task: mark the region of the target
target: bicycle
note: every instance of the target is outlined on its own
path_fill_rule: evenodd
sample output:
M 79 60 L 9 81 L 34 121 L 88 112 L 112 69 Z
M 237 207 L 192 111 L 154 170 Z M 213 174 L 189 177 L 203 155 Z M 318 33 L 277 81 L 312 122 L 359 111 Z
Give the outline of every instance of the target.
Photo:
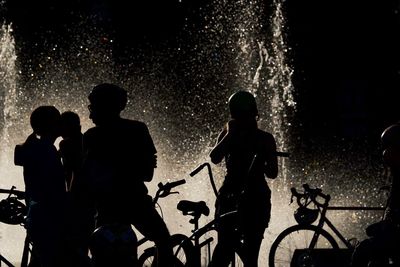
M 180 266 L 191 267 L 200 267 L 202 263 L 202 249 L 205 248 L 206 252 L 205 264 L 208 264 L 211 260 L 211 249 L 217 230 L 218 225 L 224 222 L 225 220 L 230 221 L 234 220 L 237 215 L 238 211 L 236 210 L 228 212 L 214 219 L 202 227 L 199 227 L 199 221 L 202 215 L 207 216 L 209 215 L 209 209 L 207 205 L 204 201 L 194 202 L 187 200 L 182 200 L 177 204 L 177 209 L 181 211 L 183 215 L 192 217 L 189 221 L 193 226 L 192 234 L 188 237 L 181 234 L 177 234 L 172 236 L 175 245 L 179 243 L 175 253 L 175 257 L 178 261 Z M 215 196 L 218 197 L 218 191 L 214 179 L 210 163 L 206 162 L 199 166 L 188 175 L 192 177 L 196 175 L 207 166 L 210 183 Z M 239 242 L 235 246 L 235 252 L 230 264 L 231 267 L 238 267 L 243 266 L 243 244 L 239 237 Z M 155 254 L 156 248 L 150 248 L 142 254 L 139 260 L 139 266 L 151 266 Z M 284 152 L 276 152 L 276 155 L 280 157 L 288 157 L 290 153 Z M 257 155 L 256 154 L 250 167 L 251 168 Z M 150 265 L 142 265 L 146 262 Z
M 291 198 L 291 204 L 294 197 L 299 207 L 295 212 L 295 219 L 298 224 L 289 227 L 280 233 L 272 244 L 269 255 L 269 267 L 291 266 L 292 267 L 307 267 L 316 266 L 324 258 L 325 262 L 333 249 L 336 253 L 340 253 L 342 262 L 337 266 L 342 266 L 349 263 L 350 256 L 355 246 L 352 240 L 347 240 L 326 216 L 327 210 L 356 210 L 383 211 L 385 207 L 339 207 L 329 206 L 329 202 L 331 198 L 329 194 L 322 193 L 321 188 L 310 188 L 308 184 L 303 184 L 304 193 L 299 193 L 295 188 L 291 188 L 292 197 Z M 332 235 L 324 229 L 325 225 L 329 227 L 334 234 L 341 242 L 346 249 L 340 249 L 337 241 Z M 314 210 L 309 208 L 311 204 L 315 206 Z M 319 219 L 315 226 L 313 223 L 317 221 L 319 216 Z
M 105 239 L 114 234 L 115 230 L 119 235 L 112 238 L 110 244 L 107 244 L 107 249 L 101 248 L 102 252 L 99 253 L 100 250 L 94 246 L 90 248 L 94 255 L 92 258 L 95 267 L 98 261 L 101 267 L 105 260 L 104 256 L 114 265 L 118 265 L 116 260 L 120 260 L 125 263 L 124 259 L 121 257 L 137 258 L 137 254 L 131 252 L 146 243 L 150 239 L 144 237 L 139 240 L 138 241 L 135 233 L 129 225 L 113 224 L 115 225 L 107 225 L 101 226 L 95 230 L 92 237 L 93 239 L 92 244 L 95 245 L 99 243 L 104 244 L 110 241 Z M 164 198 L 172 194 L 176 194 L 179 192 L 172 192 L 172 189 L 187 182 L 183 179 L 173 182 L 167 182 L 166 184 L 160 183 L 158 185 L 158 189 L 152 201 L 154 206 L 159 205 L 161 212 L 161 217 L 163 217 L 162 210 L 158 203 L 159 198 Z M 155 247 L 152 247 L 150 252 L 147 248 L 144 253 L 151 253 L 153 258 L 149 258 L 142 262 L 142 258 L 139 256 L 138 262 L 138 266 L 152 266 L 147 263 L 150 262 L 156 262 L 157 255 Z M 174 235 L 172 239 L 172 245 L 177 246 L 185 237 L 182 235 Z M 117 255 L 112 253 L 118 252 L 117 246 L 122 246 L 123 253 Z M 126 244 L 134 242 L 135 243 L 134 247 L 123 246 L 124 241 Z M 180 266 L 178 262 L 174 266 Z M 185 257 L 184 253 L 181 257 Z M 111 252 L 111 255 L 106 254 Z M 95 257 L 101 257 L 98 259 Z
M 16 186 L 12 186 L 11 189 L 0 189 L 0 194 L 8 194 L 8 196 L 0 201 L 0 222 L 5 223 L 11 225 L 19 225 L 25 227 L 25 224 L 27 212 L 27 208 L 25 204 L 19 201 L 25 199 L 25 192 L 17 190 L 15 190 Z M 27 267 L 30 260 L 30 255 L 32 255 L 32 245 L 28 235 L 25 236 L 24 246 L 21 261 L 21 267 Z M 3 262 L 7 267 L 16 267 L 10 261 L 0 254 L 0 266 Z
M 229 212 L 213 220 L 201 227 L 199 227 L 199 221 L 202 216 L 209 216 L 210 210 L 204 201 L 194 202 L 187 200 L 182 200 L 177 204 L 177 209 L 181 211 L 183 215 L 192 217 L 188 222 L 193 225 L 192 235 L 186 236 L 181 234 L 171 235 L 175 245 L 178 245 L 175 251 L 175 258 L 178 259 L 180 266 L 191 267 L 201 267 L 201 250 L 205 247 L 207 251 L 207 256 L 206 263 L 210 262 L 211 258 L 211 249 L 216 231 L 217 225 L 226 219 L 236 215 L 237 211 Z M 156 248 L 152 247 L 145 251 L 139 259 L 139 266 L 152 266 Z M 210 163 L 204 163 L 189 174 L 192 177 L 201 171 L 206 166 L 213 190 L 216 195 L 218 194 L 214 181 Z M 231 266 L 243 266 L 242 261 L 240 258 L 241 253 L 240 244 L 238 244 L 235 255 L 231 262 Z M 149 265 L 143 265 L 146 261 Z M 180 256 L 184 253 L 184 257 Z

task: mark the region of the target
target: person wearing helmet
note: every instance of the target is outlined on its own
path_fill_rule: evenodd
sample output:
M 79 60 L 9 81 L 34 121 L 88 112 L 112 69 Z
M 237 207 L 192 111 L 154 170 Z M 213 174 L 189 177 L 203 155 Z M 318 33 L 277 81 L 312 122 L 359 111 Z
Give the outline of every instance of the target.
M 218 225 L 218 243 L 213 253 L 211 265 L 221 267 L 228 266 L 234 252 L 235 245 L 243 239 L 244 249 L 243 260 L 246 267 L 253 267 L 257 266 L 259 250 L 263 238 L 263 234 L 269 222 L 271 205 L 270 201 L 271 195 L 265 176 L 272 179 L 276 178 L 278 173 L 276 150 L 276 143 L 273 135 L 258 128 L 257 122 L 258 112 L 256 101 L 253 95 L 246 91 L 238 91 L 229 98 L 229 107 L 231 119 L 225 126 L 218 138 L 217 143 L 210 153 L 211 162 L 218 164 L 225 159 L 227 173 L 216 202 L 216 218 L 230 211 L 238 210 L 237 217 L 230 219 L 226 219 Z
M 54 144 L 55 140 L 60 136 L 60 112 L 53 106 L 40 106 L 33 111 L 30 117 L 30 121 L 33 131 L 22 145 L 17 145 L 15 150 L 14 159 L 15 164 L 23 167 L 26 197 L 28 211 L 26 225 L 28 234 L 33 244 L 33 254 L 34 258 L 41 266 L 46 267 L 65 266 L 66 261 L 64 256 L 65 242 L 65 233 L 66 193 L 65 178 L 62 163 L 57 150 Z
M 352 258 L 352 267 L 380 266 L 385 266 L 389 263 L 389 259 L 395 264 L 392 266 L 399 266 L 400 262 L 398 251 L 398 244 L 400 241 L 400 124 L 396 123 L 386 128 L 381 135 L 381 141 L 383 148 L 382 158 L 385 164 L 389 169 L 391 178 L 390 190 L 383 219 L 382 221 L 373 224 L 367 227 L 366 234 L 370 237 L 362 241 L 355 249 Z
M 127 91 L 115 85 L 106 83 L 95 86 L 89 95 L 89 106 L 90 118 L 96 125 L 84 134 L 83 143 L 85 157 L 84 170 L 97 211 L 96 222 L 96 227 L 118 223 L 125 224 L 132 224 L 145 236 L 156 243 L 159 250 L 160 263 L 167 267 L 173 266 L 169 263 L 173 256 L 172 249 L 169 245 L 170 234 L 164 222 L 152 204 L 152 198 L 148 195 L 148 191 L 144 182 L 152 181 L 154 170 L 156 166 L 156 149 L 147 127 L 143 122 L 121 118 L 120 114 L 127 104 Z

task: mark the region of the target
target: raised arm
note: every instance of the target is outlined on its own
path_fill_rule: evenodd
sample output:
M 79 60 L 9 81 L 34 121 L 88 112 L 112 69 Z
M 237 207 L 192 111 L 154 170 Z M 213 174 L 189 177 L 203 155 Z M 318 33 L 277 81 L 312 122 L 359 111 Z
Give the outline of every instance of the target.
M 210 154 L 211 161 L 215 164 L 219 164 L 223 159 L 225 155 L 230 142 L 231 136 L 232 135 L 228 134 L 227 128 L 226 126 L 220 134 L 219 134 L 216 145 L 215 145 Z

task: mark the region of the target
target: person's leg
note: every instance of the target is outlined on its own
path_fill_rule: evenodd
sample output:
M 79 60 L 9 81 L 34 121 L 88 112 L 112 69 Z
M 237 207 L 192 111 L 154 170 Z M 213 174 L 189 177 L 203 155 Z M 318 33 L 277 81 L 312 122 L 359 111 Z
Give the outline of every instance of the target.
M 234 256 L 235 251 L 234 249 L 236 244 L 240 243 L 240 238 L 237 233 L 234 226 L 233 222 L 228 222 L 223 223 L 218 226 L 218 242 L 214 249 L 211 262 L 210 261 L 209 267 L 227 267 Z
M 258 266 L 258 262 L 259 252 L 263 238 L 263 235 L 265 230 L 262 226 L 254 229 L 246 229 L 243 236 L 243 246 L 242 255 L 245 267 L 256 267 Z
M 360 243 L 355 249 L 352 256 L 351 265 L 353 267 L 367 267 L 371 259 L 371 255 L 377 254 L 374 248 L 375 247 L 374 240 L 373 238 L 372 238 L 361 241 Z
M 215 247 L 212 255 L 212 259 L 208 267 L 225 267 L 229 265 L 231 259 L 233 258 L 234 254 L 234 249 L 232 245 L 232 241 L 230 237 L 223 234 L 218 233 L 218 243 Z
M 173 251 L 171 243 L 171 239 L 170 234 L 167 227 L 165 223 L 153 206 L 149 205 L 145 205 L 141 207 L 141 212 L 137 215 L 133 221 L 133 224 L 139 232 L 149 239 L 154 242 L 157 248 L 158 252 L 158 256 L 159 262 L 158 267 L 169 267 L 173 266 Z

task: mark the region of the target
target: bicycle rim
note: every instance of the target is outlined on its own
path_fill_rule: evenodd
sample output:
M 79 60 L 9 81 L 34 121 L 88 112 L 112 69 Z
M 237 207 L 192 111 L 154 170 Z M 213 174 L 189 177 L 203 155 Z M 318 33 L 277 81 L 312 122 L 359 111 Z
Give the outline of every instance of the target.
M 173 250 L 175 258 L 175 267 L 184 266 L 188 266 L 189 257 L 192 255 L 193 251 L 193 246 L 191 242 L 188 237 L 182 234 L 176 234 L 172 236 Z
M 186 236 L 179 234 L 171 236 L 173 247 L 173 251 L 175 256 L 174 261 L 174 267 L 180 267 L 187 266 L 186 264 L 189 257 L 190 253 L 192 253 L 192 249 L 190 241 Z M 138 262 L 138 267 L 156 267 L 157 250 L 155 246 L 150 248 L 146 249 L 144 253 L 139 257 Z M 178 250 L 179 247 L 179 252 Z
M 235 253 L 234 258 L 230 264 L 229 267 L 243 267 L 244 265 L 244 264 L 240 255 L 240 253 L 236 252 Z
M 286 229 L 280 234 L 278 236 L 271 247 L 269 257 L 269 267 L 310 267 L 315 266 L 316 257 L 315 252 L 319 249 L 337 249 L 338 245 L 334 238 L 325 230 L 313 225 L 296 225 Z M 309 247 L 312 239 L 315 234 L 319 235 L 316 245 L 312 249 Z

